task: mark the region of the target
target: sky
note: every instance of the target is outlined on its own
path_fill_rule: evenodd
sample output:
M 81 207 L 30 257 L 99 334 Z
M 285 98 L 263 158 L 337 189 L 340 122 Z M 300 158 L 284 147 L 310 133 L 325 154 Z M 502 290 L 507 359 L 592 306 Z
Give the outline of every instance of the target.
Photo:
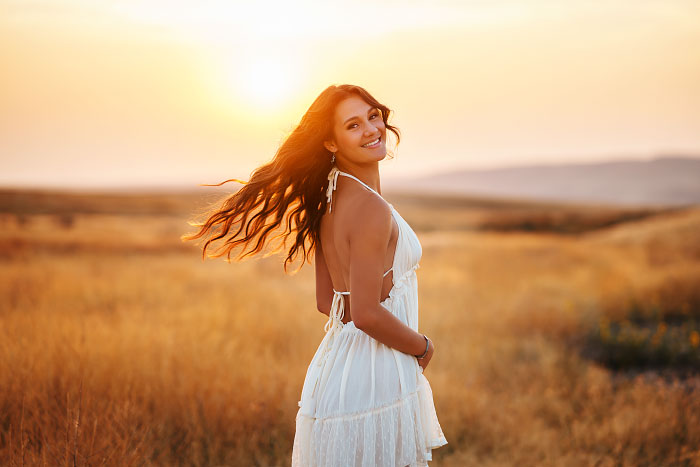
M 360 84 L 394 111 L 391 122 L 402 130 L 402 140 L 393 158 L 380 162 L 382 177 L 416 176 L 460 168 L 500 168 L 514 165 L 594 162 L 611 159 L 646 159 L 662 154 L 700 156 L 700 2 L 693 0 L 544 1 L 388 1 L 318 2 L 127 0 L 117 2 L 86 0 L 0 0 L 0 186 L 96 188 L 163 186 L 195 187 L 232 178 L 247 180 L 256 167 L 268 161 L 314 99 L 328 84 Z

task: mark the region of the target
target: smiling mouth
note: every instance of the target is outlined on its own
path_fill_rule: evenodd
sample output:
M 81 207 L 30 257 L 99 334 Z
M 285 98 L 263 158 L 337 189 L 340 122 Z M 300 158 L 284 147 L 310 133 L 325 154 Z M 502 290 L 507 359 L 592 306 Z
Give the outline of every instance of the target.
M 381 140 L 381 136 L 372 141 L 363 145 L 362 146 L 362 147 L 367 148 L 374 148 L 378 146 L 380 144 Z

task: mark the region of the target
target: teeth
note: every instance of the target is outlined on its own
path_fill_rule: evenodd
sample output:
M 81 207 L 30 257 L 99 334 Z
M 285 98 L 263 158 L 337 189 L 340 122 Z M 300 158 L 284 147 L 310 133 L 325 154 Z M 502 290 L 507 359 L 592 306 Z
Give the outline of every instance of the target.
M 375 139 L 375 140 L 365 144 L 365 145 L 362 146 L 365 147 L 371 146 L 377 143 L 378 143 L 380 138 Z

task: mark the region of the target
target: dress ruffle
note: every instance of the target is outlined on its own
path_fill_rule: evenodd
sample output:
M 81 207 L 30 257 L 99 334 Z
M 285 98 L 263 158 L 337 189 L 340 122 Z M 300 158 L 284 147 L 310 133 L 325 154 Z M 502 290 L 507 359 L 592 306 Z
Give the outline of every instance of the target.
M 420 378 L 426 383 L 420 385 L 418 390 L 396 401 L 368 411 L 346 414 L 333 417 L 315 418 L 298 413 L 296 419 L 297 436 L 295 437 L 292 462 L 292 466 L 332 466 L 365 467 L 385 466 L 398 467 L 425 467 L 432 458 L 432 449 L 445 445 L 447 442 L 437 423 L 437 431 L 431 425 L 438 420 L 432 400 L 432 392 L 426 378 L 421 373 Z

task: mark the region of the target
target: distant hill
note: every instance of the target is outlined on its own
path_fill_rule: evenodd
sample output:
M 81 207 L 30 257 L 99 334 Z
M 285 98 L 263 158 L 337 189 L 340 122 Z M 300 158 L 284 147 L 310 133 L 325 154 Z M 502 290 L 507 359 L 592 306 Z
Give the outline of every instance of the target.
M 658 157 L 650 160 L 622 160 L 593 163 L 517 166 L 497 169 L 457 170 L 416 178 L 398 178 L 386 181 L 383 186 L 393 191 L 405 191 L 430 193 L 471 195 L 571 202 L 597 202 L 626 205 L 690 205 L 700 203 L 700 158 L 682 157 Z

